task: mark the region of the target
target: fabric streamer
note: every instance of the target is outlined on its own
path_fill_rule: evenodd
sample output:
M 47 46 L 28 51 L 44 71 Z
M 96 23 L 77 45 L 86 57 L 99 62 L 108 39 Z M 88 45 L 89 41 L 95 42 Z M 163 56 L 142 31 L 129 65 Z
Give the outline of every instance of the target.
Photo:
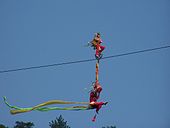
M 73 102 L 58 100 L 53 100 L 42 103 L 33 107 L 25 108 L 23 108 L 15 106 L 10 105 L 7 101 L 7 99 L 8 98 L 4 97 L 3 96 L 5 104 L 10 108 L 14 110 L 10 110 L 10 113 L 14 115 L 15 114 L 23 113 L 28 112 L 35 110 L 43 112 L 53 110 L 69 110 L 76 111 L 83 110 L 87 110 L 92 109 L 88 107 L 89 102 Z M 61 108 L 63 107 L 45 107 L 43 106 L 51 105 L 53 104 L 86 104 L 86 106 L 79 106 L 67 107 Z

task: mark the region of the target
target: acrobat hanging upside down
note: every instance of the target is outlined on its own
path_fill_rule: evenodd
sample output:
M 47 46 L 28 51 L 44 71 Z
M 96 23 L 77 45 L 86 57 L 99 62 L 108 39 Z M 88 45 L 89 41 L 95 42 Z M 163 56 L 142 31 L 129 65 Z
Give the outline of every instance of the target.
M 109 102 L 98 102 L 99 97 L 100 99 L 100 94 L 102 90 L 102 88 L 98 81 L 97 80 L 94 84 L 93 82 L 93 88 L 90 93 L 90 97 L 89 100 L 90 98 L 89 108 L 92 109 L 96 109 L 96 110 L 97 115 L 102 106 L 107 104 Z M 96 115 L 97 117 L 96 113 L 92 120 L 94 122 L 96 119 Z
M 90 102 L 97 102 L 98 98 L 99 99 L 101 91 L 102 91 L 102 88 L 98 81 L 97 80 L 94 84 L 93 82 L 93 88 L 90 93 Z

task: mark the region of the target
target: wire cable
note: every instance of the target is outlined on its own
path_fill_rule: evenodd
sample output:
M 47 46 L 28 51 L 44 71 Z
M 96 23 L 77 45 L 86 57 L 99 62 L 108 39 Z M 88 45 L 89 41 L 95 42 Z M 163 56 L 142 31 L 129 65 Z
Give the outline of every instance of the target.
M 20 68 L 13 69 L 3 70 L 0 71 L 0 74 L 4 73 L 13 72 L 27 70 L 35 69 L 44 68 L 57 66 L 66 65 L 80 63 L 92 61 L 94 61 L 97 59 L 88 59 L 84 60 L 80 60 L 67 62 L 59 63 L 45 65 L 35 66 Z M 110 56 L 107 56 L 100 59 L 107 59 L 119 57 L 124 56 L 135 54 L 142 53 L 146 52 L 159 50 L 162 49 L 170 48 L 170 46 L 164 46 L 160 47 L 147 49 L 136 51 L 119 54 L 114 55 Z

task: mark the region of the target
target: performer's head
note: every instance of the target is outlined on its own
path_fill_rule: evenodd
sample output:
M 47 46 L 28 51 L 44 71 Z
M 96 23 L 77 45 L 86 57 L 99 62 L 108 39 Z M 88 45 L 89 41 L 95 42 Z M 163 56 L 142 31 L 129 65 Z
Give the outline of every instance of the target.
M 98 32 L 96 33 L 95 34 L 96 37 L 100 37 L 100 33 Z

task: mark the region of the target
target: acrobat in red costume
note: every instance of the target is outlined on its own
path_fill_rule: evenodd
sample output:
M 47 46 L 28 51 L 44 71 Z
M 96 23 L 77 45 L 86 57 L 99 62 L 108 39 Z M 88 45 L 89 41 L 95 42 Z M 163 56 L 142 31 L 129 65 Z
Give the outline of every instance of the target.
M 96 112 L 98 114 L 99 111 L 103 104 L 104 105 L 105 105 L 109 102 L 97 102 L 98 98 L 99 99 L 101 91 L 102 91 L 102 88 L 98 81 L 98 79 L 93 85 L 93 89 L 90 94 L 90 101 L 89 108 L 94 109 L 96 109 Z M 92 119 L 93 123 L 94 121 L 95 123 L 96 117 L 98 115 L 95 114 L 93 118 Z
M 93 89 L 90 93 L 90 102 L 97 102 L 98 98 L 99 99 L 101 91 L 102 91 L 102 88 L 98 81 L 96 81 L 93 85 Z
M 105 49 L 105 46 L 102 46 L 100 45 L 102 42 L 101 38 L 100 33 L 95 33 L 95 34 L 94 38 L 92 42 L 92 46 L 96 49 L 96 51 L 95 55 L 97 59 L 100 59 L 102 54 L 101 54 L 104 49 Z

